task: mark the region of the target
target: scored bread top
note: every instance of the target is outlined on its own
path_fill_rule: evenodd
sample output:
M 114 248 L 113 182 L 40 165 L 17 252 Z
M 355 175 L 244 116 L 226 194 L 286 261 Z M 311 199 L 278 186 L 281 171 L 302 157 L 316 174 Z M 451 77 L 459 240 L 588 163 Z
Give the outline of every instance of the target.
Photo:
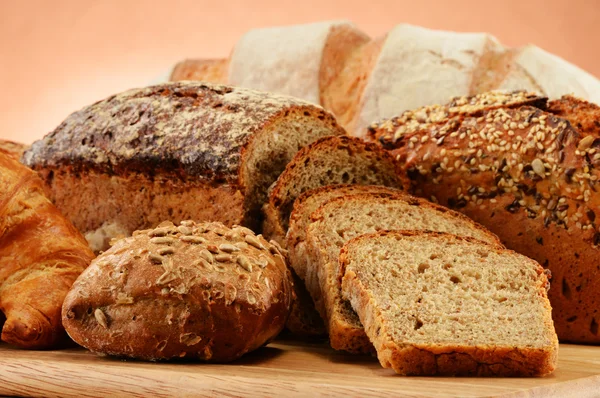
M 542 109 L 546 109 L 547 99 L 536 94 L 519 91 L 506 92 L 500 91 L 493 91 L 470 96 L 455 97 L 445 105 L 430 105 L 403 112 L 400 116 L 374 123 L 369 128 L 369 138 L 378 139 L 384 146 L 393 148 L 393 144 L 404 134 L 425 128 L 431 124 L 447 122 L 454 117 L 469 116 L 477 116 L 485 111 L 500 108 L 513 108 L 528 105 Z
M 230 229 L 218 222 L 206 223 L 182 221 L 180 225 L 166 222 L 151 230 L 135 231 L 132 237 L 119 240 L 108 250 L 96 258 L 87 270 L 76 281 L 63 306 L 63 322 L 68 333 L 75 341 L 93 351 L 151 359 L 165 359 L 185 355 L 206 360 L 228 361 L 262 345 L 282 329 L 288 316 L 292 297 L 290 277 L 283 257 L 278 248 L 247 228 L 237 226 Z
M 146 173 L 169 172 L 183 176 L 191 176 L 219 182 L 239 183 L 241 162 L 245 154 L 245 149 L 254 136 L 275 121 L 287 118 L 294 114 L 301 118 L 317 118 L 334 130 L 341 130 L 331 115 L 320 107 L 295 98 L 252 90 L 208 83 L 183 81 L 130 90 L 97 102 L 72 114 L 52 132 L 33 144 L 24 156 L 25 164 L 33 168 L 53 167 L 67 165 L 72 167 L 85 166 L 117 174 L 138 171 Z

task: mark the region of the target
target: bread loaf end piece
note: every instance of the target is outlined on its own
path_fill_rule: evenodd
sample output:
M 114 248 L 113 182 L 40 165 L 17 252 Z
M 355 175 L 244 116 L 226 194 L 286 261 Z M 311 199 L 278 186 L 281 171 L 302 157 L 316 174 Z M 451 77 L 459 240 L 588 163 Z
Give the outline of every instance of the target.
M 533 376 L 544 376 L 554 371 L 557 362 L 558 342 L 552 323 L 551 308 L 546 293 L 548 281 L 543 268 L 536 262 L 514 252 L 470 238 L 464 238 L 442 233 L 399 231 L 384 231 L 360 236 L 346 243 L 340 254 L 340 265 L 344 272 L 342 291 L 358 314 L 367 334 L 377 350 L 378 357 L 383 367 L 392 368 L 399 374 L 412 375 Z
M 326 185 L 338 184 L 380 185 L 403 189 L 403 181 L 397 168 L 395 160 L 385 151 L 381 150 L 377 145 L 365 142 L 361 139 L 343 136 L 322 138 L 302 149 L 287 166 L 270 191 L 268 203 L 263 207 L 265 216 L 264 226 L 265 230 L 270 232 L 272 237 L 282 242 L 287 232 L 290 213 L 297 197 L 305 191 Z
M 111 224 L 130 233 L 136 229 L 152 227 L 165 219 L 220 220 L 228 225 L 243 224 L 255 228 L 260 226 L 260 206 L 266 201 L 266 191 L 299 149 L 320 137 L 345 134 L 332 115 L 321 108 L 294 98 L 244 89 L 206 83 L 185 81 L 132 90 L 107 98 L 72 114 L 54 131 L 35 143 L 24 155 L 25 163 L 40 173 L 50 187 L 52 198 L 61 211 L 85 234 L 96 231 L 104 225 Z

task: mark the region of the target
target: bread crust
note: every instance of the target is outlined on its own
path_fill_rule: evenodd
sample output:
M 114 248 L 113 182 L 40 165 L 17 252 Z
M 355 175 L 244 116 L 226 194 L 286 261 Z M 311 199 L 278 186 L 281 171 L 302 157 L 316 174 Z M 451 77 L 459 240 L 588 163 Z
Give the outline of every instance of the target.
M 600 143 L 596 118 L 600 111 L 596 105 L 565 97 L 549 104 L 548 112 L 533 107 L 507 108 L 485 111 L 479 116 L 469 116 L 462 119 L 448 118 L 437 123 L 412 126 L 392 139 L 381 140 L 403 165 L 404 171 L 412 180 L 410 190 L 421 197 L 434 198 L 442 204 L 458 210 L 486 226 L 500 237 L 507 247 L 533 258 L 552 272 L 553 278 L 549 294 L 556 330 L 561 341 L 599 344 L 600 340 L 600 281 L 597 277 L 600 236 L 595 217 L 600 211 L 597 189 L 599 157 L 595 153 Z M 582 128 L 576 128 L 569 120 Z
M 349 300 L 358 314 L 368 336 L 375 346 L 381 365 L 387 368 L 393 368 L 398 374 L 423 376 L 430 375 L 492 376 L 542 376 L 552 373 L 556 367 L 558 348 L 558 341 L 554 332 L 550 315 L 551 309 L 546 293 L 548 282 L 543 268 L 535 261 L 522 257 L 537 269 L 538 279 L 535 284 L 539 295 L 545 298 L 544 307 L 548 315 L 545 327 L 548 332 L 550 344 L 541 348 L 494 345 L 484 346 L 425 344 L 405 344 L 393 341 L 387 324 L 383 321 L 378 304 L 368 289 L 364 286 L 355 271 L 345 270 L 350 261 L 349 247 L 384 236 L 419 237 L 425 236 L 429 239 L 440 239 L 471 242 L 480 245 L 490 251 L 503 252 L 512 252 L 499 245 L 490 244 L 468 237 L 460 237 L 445 233 L 426 231 L 380 231 L 376 233 L 358 236 L 345 244 L 340 253 L 340 266 L 344 272 L 342 290 L 345 298 Z
M 77 343 L 95 352 L 151 360 L 158 360 L 184 357 L 216 362 L 228 362 L 267 343 L 281 331 L 288 317 L 292 298 L 291 283 L 284 259 L 277 248 L 246 228 L 238 227 L 230 229 L 219 223 L 198 223 L 187 221 L 178 226 L 166 221 L 154 230 L 137 231 L 132 237 L 120 240 L 110 249 L 98 257 L 78 279 L 66 298 L 63 307 L 63 322 L 68 333 Z
M 8 155 L 0 152 L 0 309 L 6 318 L 2 328 L 2 340 L 21 348 L 38 349 L 54 347 L 66 340 L 60 314 L 61 305 L 72 283 L 91 261 L 94 255 L 81 235 L 58 210 L 44 194 L 44 185 L 41 179 L 33 172 Z

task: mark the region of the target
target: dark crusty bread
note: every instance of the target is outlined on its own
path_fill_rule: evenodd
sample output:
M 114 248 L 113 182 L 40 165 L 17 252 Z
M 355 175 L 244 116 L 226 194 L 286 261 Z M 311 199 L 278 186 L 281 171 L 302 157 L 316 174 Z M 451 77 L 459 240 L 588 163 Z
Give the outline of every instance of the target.
M 305 191 L 326 185 L 337 184 L 381 185 L 399 188 L 403 188 L 403 182 L 395 161 L 388 153 L 372 143 L 367 143 L 360 139 L 346 136 L 321 138 L 299 151 L 279 177 L 270 191 L 268 201 L 263 208 L 264 217 L 263 232 L 266 236 L 279 242 L 284 242 L 290 216 L 295 199 Z
M 404 194 L 372 194 L 349 195 L 333 199 L 327 202 L 311 215 L 311 222 L 306 231 L 307 260 L 304 281 L 317 309 L 325 321 L 328 331 L 331 345 L 334 349 L 357 353 L 372 352 L 372 346 L 364 332 L 359 320 L 347 301 L 342 298 L 341 289 L 341 276 L 338 264 L 339 251 L 347 241 L 361 234 L 375 232 L 382 229 L 430 230 L 454 233 L 460 235 L 473 237 L 496 244 L 500 244 L 497 237 L 463 215 L 424 200 Z
M 537 376 L 542 376 L 550 373 L 556 368 L 558 341 L 552 322 L 551 309 L 546 292 L 549 283 L 542 267 L 533 260 L 497 245 L 487 244 L 472 238 L 463 238 L 448 234 L 428 232 L 384 231 L 357 237 L 344 245 L 340 254 L 340 266 L 344 273 L 342 285 L 343 296 L 352 304 L 377 352 L 382 367 L 392 367 L 398 374 L 413 375 Z
M 107 98 L 70 115 L 58 128 L 33 145 L 24 155 L 24 163 L 40 173 L 50 187 L 56 205 L 83 233 L 113 229 L 125 235 L 136 229 L 151 227 L 166 219 L 177 221 L 185 219 L 222 221 L 228 225 L 243 224 L 253 227 L 260 226 L 260 207 L 266 198 L 266 191 L 298 150 L 319 137 L 345 134 L 332 115 L 319 107 L 294 98 L 244 89 L 198 82 L 176 82 L 167 84 L 132 90 Z
M 19 160 L 24 152 L 28 147 L 27 145 L 7 140 L 0 139 L 0 153 L 2 153 L 10 156 L 14 159 Z
M 395 127 L 388 129 L 391 124 L 384 122 L 375 128 L 380 140 L 403 165 L 404 170 L 411 180 L 411 190 L 417 195 L 437 200 L 442 204 L 459 210 L 496 233 L 507 247 L 534 259 L 552 272 L 553 282 L 549 293 L 556 330 L 561 341 L 600 343 L 600 271 L 599 258 L 600 230 L 596 217 L 600 212 L 599 177 L 600 149 L 600 107 L 571 97 L 548 103 L 548 111 L 526 106 L 517 109 L 501 108 L 482 112 L 477 116 L 470 116 L 460 119 L 444 118 L 433 124 L 415 125 L 409 128 Z
M 218 362 L 230 361 L 265 344 L 281 331 L 287 319 L 292 299 L 292 289 L 285 261 L 277 248 L 244 227 L 227 228 L 221 223 L 197 223 L 185 220 L 177 226 L 167 221 L 154 230 L 136 231 L 133 236 L 116 242 L 110 249 L 99 256 L 77 280 L 65 300 L 63 308 L 63 323 L 68 334 L 79 344 L 95 352 L 151 360 L 185 357 Z

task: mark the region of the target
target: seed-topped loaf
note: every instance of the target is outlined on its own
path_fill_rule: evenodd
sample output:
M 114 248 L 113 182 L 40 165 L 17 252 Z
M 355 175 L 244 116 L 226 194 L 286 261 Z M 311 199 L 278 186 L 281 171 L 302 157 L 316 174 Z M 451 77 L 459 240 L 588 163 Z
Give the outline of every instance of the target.
M 600 343 L 600 264 L 600 227 L 597 221 L 600 210 L 599 180 L 600 176 L 600 106 L 567 96 L 547 104 L 546 110 L 528 106 L 514 108 L 497 108 L 461 118 L 442 118 L 435 123 L 416 124 L 407 129 L 402 125 L 389 128 L 394 123 L 384 122 L 374 127 L 378 140 L 396 156 L 411 181 L 411 191 L 462 212 L 496 233 L 507 247 L 534 259 L 552 272 L 553 281 L 549 296 L 553 309 L 554 321 L 559 338 L 564 341 Z
M 33 145 L 24 155 L 24 162 L 39 173 L 49 185 L 53 200 L 62 212 L 94 242 L 95 249 L 102 249 L 113 234 L 126 235 L 137 229 L 152 227 L 165 219 L 180 221 L 184 219 L 223 221 L 226 225 L 243 224 L 253 227 L 260 226 L 260 208 L 266 198 L 266 191 L 299 149 L 320 137 L 345 134 L 332 115 L 319 107 L 294 98 L 239 88 L 196 82 L 178 82 L 127 91 L 98 102 L 70 115 L 58 128 Z
M 327 185 L 338 184 L 379 185 L 403 189 L 403 180 L 393 157 L 373 143 L 367 143 L 360 139 L 346 136 L 320 138 L 297 153 L 293 160 L 288 164 L 270 190 L 268 201 L 262 209 L 265 216 L 263 232 L 266 236 L 279 242 L 284 242 L 293 205 L 296 198 L 305 191 Z
M 382 367 L 393 368 L 398 374 L 413 375 L 535 376 L 550 374 L 556 367 L 558 347 L 558 340 L 552 324 L 551 309 L 546 292 L 549 283 L 542 267 L 533 260 L 497 245 L 487 244 L 477 240 L 443 233 L 404 231 L 384 231 L 357 237 L 345 244 L 340 253 L 340 266 L 344 275 L 342 285 L 343 296 L 352 304 L 377 352 Z
M 110 249 L 98 256 L 77 280 L 65 300 L 63 307 L 63 322 L 66 330 L 74 341 L 94 352 L 151 360 L 185 357 L 217 362 L 231 361 L 267 343 L 281 331 L 289 314 L 292 297 L 292 288 L 284 259 L 276 247 L 244 227 L 228 228 L 220 223 L 198 223 L 184 221 L 177 225 L 166 221 L 153 230 L 136 231 L 133 236 L 116 242 Z
M 500 244 L 497 237 L 463 215 L 427 201 L 404 194 L 372 194 L 350 195 L 333 199 L 327 202 L 311 215 L 311 221 L 306 230 L 307 263 L 304 280 L 317 309 L 325 321 L 329 333 L 330 343 L 334 349 L 357 353 L 371 352 L 373 348 L 363 329 L 359 319 L 341 293 L 341 276 L 338 261 L 340 250 L 347 241 L 359 235 L 385 229 L 426 230 L 449 232 L 464 236 L 468 236 L 496 244 Z

